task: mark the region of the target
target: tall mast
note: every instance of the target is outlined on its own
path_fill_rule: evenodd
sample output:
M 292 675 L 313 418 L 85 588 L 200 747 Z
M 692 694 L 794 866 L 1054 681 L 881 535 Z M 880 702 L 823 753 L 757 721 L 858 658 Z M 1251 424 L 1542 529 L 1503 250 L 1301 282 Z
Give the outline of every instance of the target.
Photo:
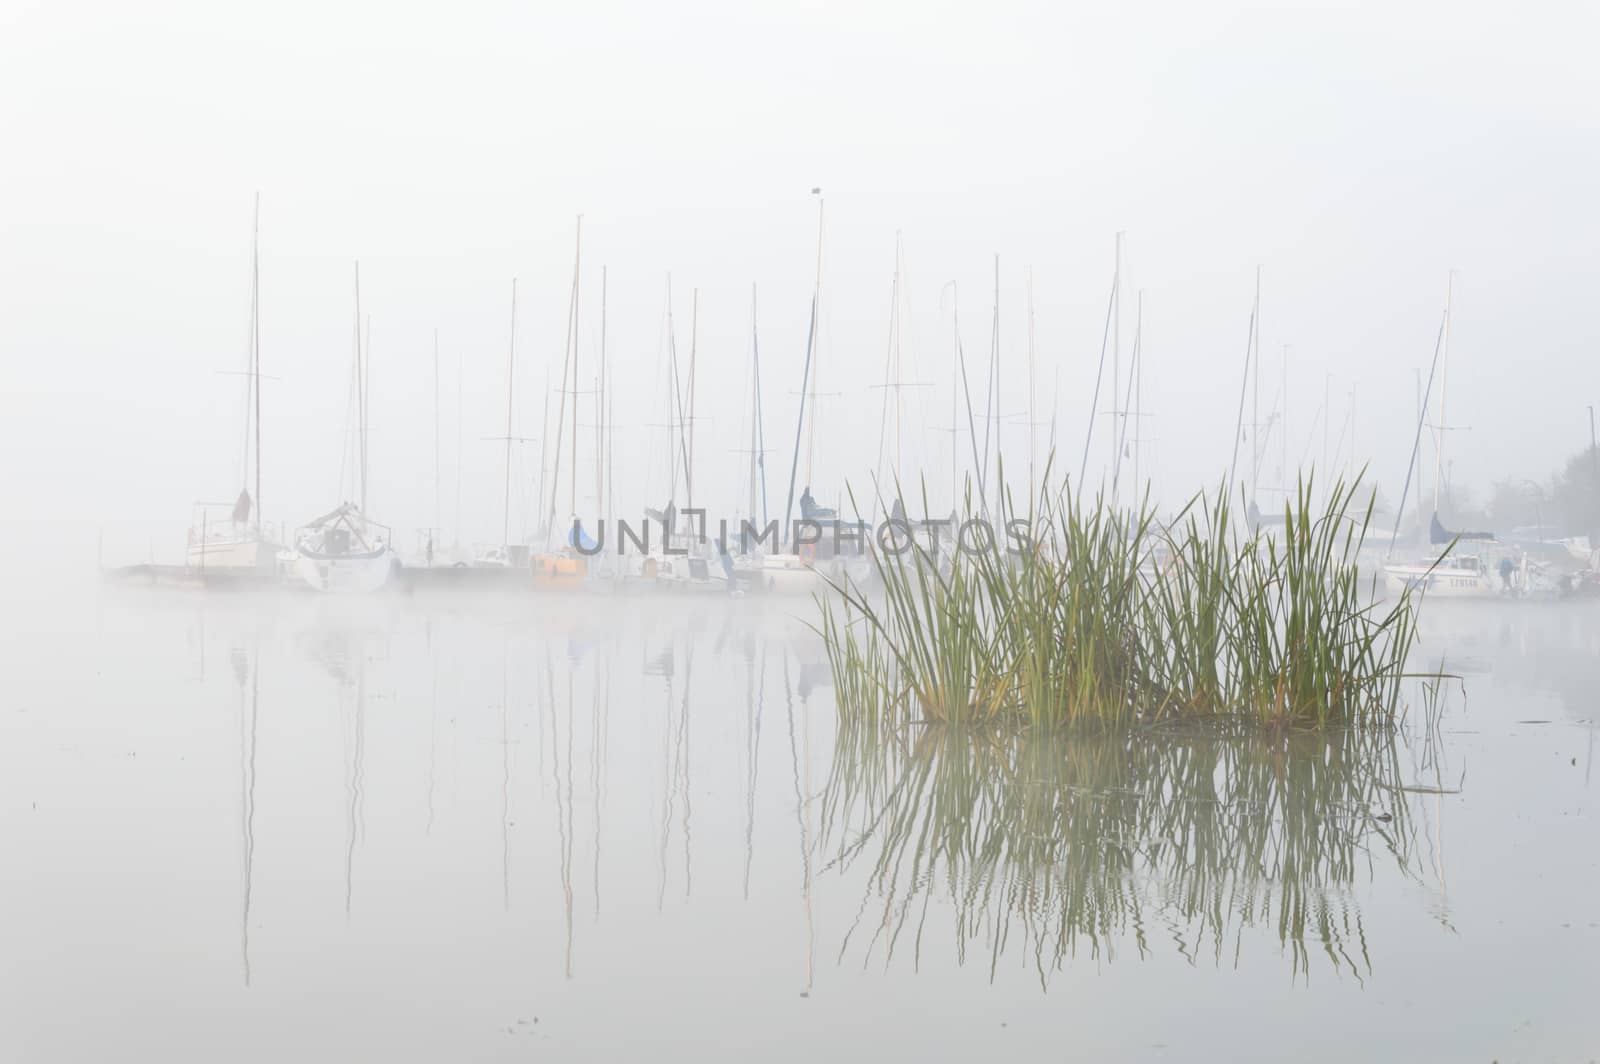
M 959 291 L 957 281 L 950 282 L 952 293 L 952 414 L 951 425 L 952 447 L 952 513 L 959 507 L 961 499 L 961 488 L 959 448 L 959 414 L 961 367 L 959 336 Z
M 1280 466 L 1279 477 L 1286 499 L 1289 494 L 1291 482 L 1287 465 L 1289 423 L 1288 418 L 1289 402 L 1288 383 L 1288 371 L 1289 345 L 1284 344 L 1282 348 L 1281 388 L 1282 396 L 1282 406 L 1280 424 Z
M 678 379 L 675 340 L 675 323 L 673 305 L 672 277 L 669 271 L 667 278 L 667 340 L 669 391 L 667 417 L 669 472 L 669 503 L 675 503 L 677 498 L 676 491 L 678 477 L 681 429 L 679 383 Z
M 1112 383 L 1113 387 L 1112 406 L 1112 437 L 1114 444 L 1119 450 L 1113 461 L 1120 456 L 1120 441 L 1122 437 L 1120 425 L 1123 418 L 1120 379 L 1120 280 L 1122 269 L 1122 252 L 1124 231 L 1117 231 L 1115 238 L 1115 279 L 1113 287 L 1113 297 L 1114 305 L 1112 323 L 1113 336 L 1112 353 Z M 1113 505 L 1116 500 L 1116 477 L 1113 475 Z
M 994 267 L 993 307 L 991 337 L 991 354 L 989 372 L 989 393 L 986 409 L 987 414 L 982 478 L 987 479 L 991 435 L 993 440 L 997 467 L 1003 466 L 1000 450 L 999 345 L 999 255 L 994 254 Z M 1003 514 L 1004 486 L 996 475 L 997 507 Z M 980 493 L 986 498 L 986 490 Z
M 1329 435 L 1331 424 L 1331 372 L 1325 372 L 1325 380 L 1323 414 L 1323 456 L 1322 471 L 1327 477 L 1331 472 L 1329 449 Z
M 897 232 L 895 269 L 891 285 L 891 306 L 889 315 L 880 421 L 879 448 L 873 474 L 875 479 L 881 478 L 885 452 L 885 446 L 892 424 L 895 437 L 892 443 L 892 477 L 898 489 L 900 475 L 899 454 L 899 384 L 897 360 L 897 337 L 900 282 L 899 236 Z M 894 402 L 894 418 L 890 417 L 890 403 Z
M 461 530 L 462 464 L 463 421 L 462 416 L 464 372 L 464 355 L 458 351 L 457 366 L 458 370 L 456 396 L 457 401 L 456 420 L 457 429 L 456 452 L 454 539 L 455 544 L 459 547 Z
M 535 505 L 542 505 L 547 473 L 553 478 L 556 476 L 555 462 L 549 460 L 549 445 L 550 439 L 548 411 L 550 388 L 550 373 L 547 365 L 544 379 L 540 444 L 539 453 L 539 477 L 535 493 Z
M 255 199 L 252 245 L 252 307 L 251 314 L 252 346 L 251 367 L 254 404 L 255 458 L 255 512 L 257 528 L 263 528 L 261 501 L 261 417 L 259 307 L 259 209 L 260 195 L 257 191 Z
M 1253 302 L 1247 338 L 1245 363 L 1242 372 L 1232 449 L 1226 482 L 1229 492 L 1237 483 L 1237 461 L 1240 442 L 1247 437 L 1249 425 L 1245 420 L 1245 410 L 1251 379 L 1251 374 L 1255 359 L 1255 347 L 1259 306 L 1259 272 L 1258 268 L 1256 296 Z M 1251 473 L 1248 469 L 1242 488 L 1247 494 L 1253 491 L 1254 486 Z M 1255 442 L 1252 438 L 1252 455 Z
M 569 327 L 572 365 L 573 413 L 571 436 L 570 479 L 569 513 L 576 515 L 578 402 L 576 393 L 579 386 L 579 352 L 578 329 L 580 298 L 581 258 L 581 238 L 582 214 L 577 218 L 577 232 L 572 293 L 571 323 Z
M 433 544 L 435 536 L 440 532 L 442 517 L 441 513 L 442 503 L 440 441 L 440 407 L 441 401 L 440 388 L 439 353 L 438 328 L 434 329 L 433 361 L 434 423 L 434 512 L 433 526 L 429 534 L 429 545 Z
M 1144 355 L 1142 333 L 1142 313 L 1143 293 L 1142 289 L 1137 292 L 1136 303 L 1136 348 L 1135 361 L 1133 443 L 1134 489 L 1136 502 L 1143 498 L 1144 484 L 1140 476 L 1140 453 L 1142 438 L 1143 417 L 1142 404 L 1142 372 Z
M 1114 442 L 1114 451 L 1111 493 L 1113 498 L 1119 498 L 1121 468 L 1129 452 L 1130 428 L 1134 436 L 1134 443 L 1136 449 L 1138 425 L 1136 405 L 1134 399 L 1137 390 L 1142 359 L 1142 289 L 1136 295 L 1136 320 L 1130 362 L 1130 375 L 1124 400 L 1135 407 L 1132 414 L 1127 410 L 1122 411 L 1121 434 Z M 1137 461 L 1135 461 L 1136 496 L 1138 491 L 1137 480 Z
M 764 455 L 764 428 L 762 416 L 759 351 L 757 321 L 757 286 L 752 282 L 752 340 L 753 388 L 752 451 L 750 481 L 750 508 L 752 521 L 755 517 L 757 477 L 758 469 L 760 478 L 761 520 L 764 527 L 768 518 L 767 494 Z
M 1350 395 L 1350 425 L 1351 447 L 1349 460 L 1347 468 L 1347 480 L 1353 480 L 1357 464 L 1357 439 L 1356 386 L 1352 384 Z
M 1425 414 L 1423 388 L 1420 368 L 1416 368 L 1415 373 L 1415 401 L 1417 422 L 1420 427 L 1425 421 Z M 1422 474 L 1420 453 L 1418 448 L 1414 446 L 1413 465 L 1410 474 L 1415 477 L 1419 493 L 1421 489 L 1421 478 Z
M 819 197 L 819 215 L 816 268 L 812 309 L 811 339 L 808 343 L 808 365 L 815 358 L 815 369 L 809 373 L 810 391 L 811 420 L 807 428 L 807 485 L 813 479 L 814 449 L 817 396 L 820 376 L 820 280 L 822 260 L 822 228 L 823 206 Z
M 1028 384 L 1028 496 L 1030 510 L 1036 499 L 1035 453 L 1036 449 L 1036 371 L 1035 326 L 1033 294 L 1033 274 L 1030 266 L 1027 273 L 1027 338 Z
M 752 282 L 752 353 L 751 374 L 752 384 L 749 458 L 746 506 L 750 521 L 754 523 L 757 518 L 757 485 L 758 463 L 761 457 L 758 447 L 759 403 L 759 379 L 757 374 L 758 354 L 756 343 L 756 286 Z
M 506 416 L 503 507 L 503 524 L 502 545 L 509 548 L 509 521 L 511 494 L 511 468 L 513 433 L 515 350 L 515 332 L 517 305 L 517 279 L 513 277 L 511 289 L 511 309 L 508 351 L 507 399 Z
M 697 345 L 698 288 L 692 290 L 691 319 L 691 349 L 688 370 L 687 395 L 687 453 L 685 479 L 687 507 L 693 509 L 693 489 L 692 484 L 694 448 L 694 432 L 695 380 Z
M 895 469 L 896 495 L 900 495 L 903 472 L 902 465 L 903 434 L 902 429 L 902 399 L 901 324 L 899 310 L 902 297 L 901 278 L 903 263 L 903 247 L 901 233 L 896 231 L 896 266 L 894 286 L 893 331 L 893 359 L 895 414 L 894 428 L 895 434 Z
M 820 195 L 820 189 L 813 189 L 813 194 L 818 195 L 818 229 L 816 259 L 816 277 L 814 286 L 801 392 L 801 403 L 796 425 L 795 446 L 791 466 L 791 471 L 783 519 L 785 527 L 790 524 L 794 500 L 795 480 L 798 468 L 800 441 L 805 424 L 807 391 L 808 383 L 814 392 L 814 386 L 811 382 L 811 369 L 817 334 L 823 232 L 824 202 Z M 780 530 L 780 538 L 788 539 L 788 531 L 786 527 Z M 808 481 L 812 465 L 808 456 Z
M 547 546 L 555 525 L 560 476 L 559 471 L 566 427 L 565 422 L 569 380 L 572 399 L 570 502 L 569 513 L 576 514 L 576 460 L 578 371 L 576 338 L 579 289 L 579 268 L 581 264 L 581 214 L 577 222 L 577 247 L 569 305 L 558 411 L 555 454 L 551 470 L 551 490 L 548 514 L 545 524 L 545 537 Z
M 1448 383 L 1450 329 L 1454 270 L 1447 273 L 1447 299 L 1445 311 L 1438 424 L 1435 433 L 1434 508 L 1436 513 L 1440 508 L 1443 465 L 1443 457 L 1446 429 L 1446 403 Z
M 365 370 L 363 364 L 362 321 L 360 297 L 360 284 L 359 261 L 354 265 L 355 305 L 354 336 L 355 354 L 355 389 L 357 421 L 356 456 L 356 474 L 359 479 L 358 496 L 362 513 L 366 513 L 366 417 Z
M 602 267 L 600 358 L 596 405 L 596 507 L 604 516 L 606 475 L 605 458 L 605 432 L 606 414 L 605 407 L 607 378 L 607 267 Z
M 360 419 L 361 472 L 361 508 L 363 513 L 367 512 L 369 441 L 370 384 L 371 342 L 371 323 L 369 314 L 364 317 L 365 331 L 364 350 L 361 363 L 361 396 Z
M 1252 419 L 1250 500 L 1254 502 L 1259 492 L 1259 467 L 1261 452 L 1259 406 L 1259 395 L 1260 351 L 1259 347 L 1260 325 L 1260 293 L 1261 269 L 1259 264 L 1256 271 L 1256 280 L 1253 315 L 1251 363 L 1252 375 Z

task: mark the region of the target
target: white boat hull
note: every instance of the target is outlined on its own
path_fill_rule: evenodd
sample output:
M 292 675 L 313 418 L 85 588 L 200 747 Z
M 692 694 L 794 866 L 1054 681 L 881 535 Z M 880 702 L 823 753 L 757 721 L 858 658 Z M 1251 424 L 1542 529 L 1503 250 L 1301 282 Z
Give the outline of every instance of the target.
M 386 550 L 374 555 L 321 557 L 297 552 L 295 558 L 295 572 L 313 589 L 324 593 L 357 594 L 376 592 L 386 584 L 394 568 L 392 553 Z
M 797 554 L 774 554 L 760 557 L 756 563 L 742 568 L 763 592 L 782 594 L 809 594 L 823 589 L 827 585 L 822 576 L 812 564 L 803 560 Z
M 1507 593 L 1499 577 L 1486 572 L 1466 572 L 1445 568 L 1431 568 L 1425 565 L 1385 565 L 1385 588 L 1390 595 L 1398 595 L 1410 588 L 1429 598 L 1481 599 L 1500 597 Z
M 216 538 L 188 544 L 187 563 L 191 568 L 226 570 L 257 570 L 272 571 L 279 547 L 258 538 Z

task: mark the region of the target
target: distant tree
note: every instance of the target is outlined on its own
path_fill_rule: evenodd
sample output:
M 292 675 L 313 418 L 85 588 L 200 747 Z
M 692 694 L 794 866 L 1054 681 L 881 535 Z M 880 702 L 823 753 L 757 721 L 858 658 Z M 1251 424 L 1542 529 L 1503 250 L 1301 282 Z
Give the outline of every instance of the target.
M 1551 490 L 1552 511 L 1557 515 L 1555 519 L 1569 535 L 1588 535 L 1593 539 L 1600 539 L 1600 453 L 1594 448 L 1586 447 L 1571 456 L 1555 477 Z
M 1521 527 L 1541 526 L 1555 527 L 1558 517 L 1548 488 L 1525 478 L 1509 478 L 1492 484 L 1489 500 L 1485 507 L 1488 529 L 1501 532 Z

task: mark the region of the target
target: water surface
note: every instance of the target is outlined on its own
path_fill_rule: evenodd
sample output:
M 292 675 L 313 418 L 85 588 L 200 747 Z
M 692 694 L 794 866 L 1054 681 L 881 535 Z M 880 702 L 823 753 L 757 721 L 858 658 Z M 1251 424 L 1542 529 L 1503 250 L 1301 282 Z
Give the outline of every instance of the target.
M 0 812 L 4 1059 L 35 1061 L 546 1060 L 1090 1059 L 1352 1060 L 1576 1060 L 1600 1052 L 1592 999 L 1600 978 L 1600 856 L 1593 769 L 1600 612 L 1558 605 L 1429 607 L 1422 648 L 1464 678 L 1433 734 L 1417 719 L 1394 736 L 1278 737 L 1165 730 L 1138 740 L 839 734 L 823 655 L 796 602 L 642 599 L 584 605 L 528 596 L 339 599 L 80 588 L 8 610 L 0 621 Z

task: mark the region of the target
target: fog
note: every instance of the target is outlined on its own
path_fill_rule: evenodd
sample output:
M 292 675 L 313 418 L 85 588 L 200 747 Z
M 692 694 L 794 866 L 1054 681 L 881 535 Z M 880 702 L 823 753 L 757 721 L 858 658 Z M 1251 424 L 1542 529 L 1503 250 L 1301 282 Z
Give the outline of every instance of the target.
M 1600 9 L 1574 4 L 370 4 L 0 3 L 0 544 L 10 562 L 0 614 L 1 1061 L 82 1061 L 789 1060 L 1042 1058 L 1276 1060 L 1591 1059 L 1600 840 L 1593 804 L 1600 585 L 1599 316 L 1593 311 L 1600 235 Z M 843 546 L 829 513 L 897 474 L 942 519 L 964 477 L 988 478 L 963 515 L 992 538 L 1022 507 L 995 506 L 997 466 L 1019 498 L 1052 451 L 1057 525 L 982 545 L 921 529 Z M 763 441 L 767 518 L 806 517 L 818 540 L 670 549 L 671 503 L 734 522 L 750 514 L 752 439 Z M 1285 493 L 1311 470 L 1353 476 L 1407 508 L 1353 534 L 1369 494 Z M 565 533 L 572 516 L 626 518 L 655 545 Z M 1169 520 L 1195 491 L 1220 489 L 1253 506 L 1198 505 Z M 1418 418 L 1448 302 L 1448 357 Z M 1129 506 L 1144 479 L 1156 513 Z
M 1039 6 L 651 5 L 588 9 L 476 4 L 459 10 L 284 4 L 246 16 L 210 5 L 12 4 L 0 18 L 0 487 L 9 517 L 101 527 L 116 550 L 176 558 L 191 501 L 237 494 L 249 319 L 252 198 L 259 192 L 264 516 L 292 525 L 337 503 L 353 330 L 352 264 L 359 260 L 371 348 L 371 511 L 401 532 L 435 524 L 433 336 L 440 336 L 440 524 L 463 540 L 499 540 L 511 279 L 519 288 L 513 436 L 540 437 L 547 396 L 554 428 L 578 215 L 583 217 L 579 389 L 591 391 L 598 360 L 604 266 L 618 508 L 659 505 L 666 495 L 664 325 L 670 273 L 679 352 L 689 351 L 691 304 L 698 292 L 696 495 L 711 506 L 739 506 L 746 480 L 752 284 L 757 285 L 770 492 L 780 495 L 792 452 L 814 268 L 818 187 L 826 204 L 813 480 L 830 501 L 878 468 L 896 235 L 903 241 L 903 383 L 903 476 L 950 483 L 952 305 L 977 388 L 988 360 L 998 255 L 1001 446 L 1013 470 L 1028 454 L 1028 293 L 1032 281 L 1036 451 L 1054 434 L 1065 465 L 1077 466 L 1090 409 L 1118 232 L 1124 232 L 1123 367 L 1143 294 L 1142 470 L 1166 499 L 1218 480 L 1228 465 L 1257 267 L 1261 270 L 1262 407 L 1277 410 L 1286 348 L 1289 464 L 1372 465 L 1387 495 L 1398 497 L 1415 425 L 1416 373 L 1431 357 L 1450 271 L 1455 270 L 1449 413 L 1453 480 L 1479 486 L 1509 475 L 1542 477 L 1588 441 L 1586 406 L 1600 391 L 1600 327 L 1591 311 L 1600 79 L 1586 55 L 1597 16 L 1580 5 L 1323 5 L 1278 9 L 1170 4 L 1075 12 Z M 513 536 L 537 524 L 538 442 L 515 447 Z M 592 407 L 579 416 L 579 510 L 593 505 Z M 1113 453 L 1103 428 L 1089 458 L 1093 480 Z

